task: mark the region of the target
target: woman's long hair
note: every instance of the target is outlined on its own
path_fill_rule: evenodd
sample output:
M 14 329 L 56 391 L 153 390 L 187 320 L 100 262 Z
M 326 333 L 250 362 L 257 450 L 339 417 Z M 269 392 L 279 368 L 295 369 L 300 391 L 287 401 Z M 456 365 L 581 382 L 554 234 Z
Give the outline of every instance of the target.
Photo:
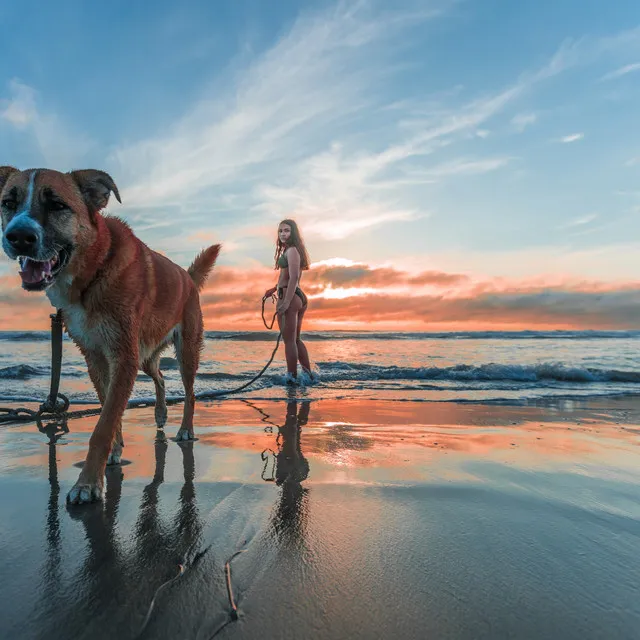
M 291 229 L 291 234 L 288 242 L 286 245 L 281 242 L 278 234 L 276 242 L 275 261 L 275 269 L 278 270 L 278 260 L 289 247 L 295 247 L 298 251 L 300 255 L 300 270 L 308 270 L 310 262 L 308 254 L 302 237 L 297 224 L 293 219 L 285 219 L 279 223 L 278 228 L 283 224 L 289 225 Z

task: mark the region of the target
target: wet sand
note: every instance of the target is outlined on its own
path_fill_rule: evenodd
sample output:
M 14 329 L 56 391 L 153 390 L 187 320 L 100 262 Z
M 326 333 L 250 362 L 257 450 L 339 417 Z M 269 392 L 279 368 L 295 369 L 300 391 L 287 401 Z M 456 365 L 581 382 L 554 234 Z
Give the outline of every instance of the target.
M 636 638 L 640 627 L 640 446 L 640 404 L 630 401 L 520 408 L 498 406 L 375 401 L 256 402 L 230 400 L 197 407 L 197 443 L 179 445 L 170 439 L 178 429 L 181 407 L 170 407 L 167 440 L 157 439 L 150 408 L 126 412 L 124 466 L 108 469 L 105 502 L 85 507 L 66 507 L 65 496 L 77 476 L 95 418 L 77 419 L 54 447 L 32 424 L 0 428 L 0 637 L 5 638 L 272 638 Z M 240 618 L 232 620 L 224 564 L 241 550 L 231 563 L 231 583 Z M 185 573 L 156 592 L 160 586 L 178 574 L 180 564 Z M 143 626 L 155 593 L 154 608 Z

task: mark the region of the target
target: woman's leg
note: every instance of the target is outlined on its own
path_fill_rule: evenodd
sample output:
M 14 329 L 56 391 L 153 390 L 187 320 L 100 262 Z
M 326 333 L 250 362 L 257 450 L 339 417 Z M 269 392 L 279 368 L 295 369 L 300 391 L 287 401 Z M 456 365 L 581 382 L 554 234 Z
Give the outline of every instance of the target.
M 306 346 L 302 340 L 300 339 L 302 323 L 307 307 L 305 304 L 299 312 L 297 316 L 296 341 L 299 362 L 304 370 L 310 371 L 311 367 L 308 352 Z
M 284 328 L 282 322 L 282 316 L 278 314 L 278 321 L 285 347 L 285 353 L 288 373 L 295 377 L 297 376 L 298 351 L 296 338 L 297 334 L 298 314 L 302 305 L 301 301 L 298 296 L 294 296 L 287 310 L 284 315 Z

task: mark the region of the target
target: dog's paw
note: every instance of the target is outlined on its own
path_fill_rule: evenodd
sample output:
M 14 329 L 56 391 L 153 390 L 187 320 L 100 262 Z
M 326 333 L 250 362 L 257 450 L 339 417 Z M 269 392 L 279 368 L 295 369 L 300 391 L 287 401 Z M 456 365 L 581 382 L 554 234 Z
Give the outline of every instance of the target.
M 106 463 L 109 466 L 117 465 L 121 464 L 122 460 L 123 445 L 114 443 Z
M 164 427 L 167 421 L 168 415 L 168 411 L 166 405 L 162 406 L 156 404 L 155 411 L 155 419 L 156 425 L 160 430 Z
M 175 438 L 177 442 L 188 441 L 192 441 L 196 439 L 193 432 L 186 429 L 181 428 L 177 433 Z
M 102 487 L 97 484 L 82 483 L 78 482 L 69 492 L 67 495 L 67 502 L 71 504 L 83 504 L 102 501 L 103 493 Z
M 122 451 L 112 450 L 109 455 L 107 462 L 107 466 L 111 466 L 120 465 L 122 461 Z

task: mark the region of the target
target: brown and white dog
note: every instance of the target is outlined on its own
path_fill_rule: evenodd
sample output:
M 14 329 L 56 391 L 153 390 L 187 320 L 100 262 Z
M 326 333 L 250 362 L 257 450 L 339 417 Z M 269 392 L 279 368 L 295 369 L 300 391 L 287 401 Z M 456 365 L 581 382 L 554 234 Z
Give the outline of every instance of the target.
M 101 414 L 90 439 L 88 454 L 78 481 L 66 497 L 70 503 L 84 503 L 102 499 L 105 465 L 120 463 L 123 445 L 121 420 L 140 368 L 154 380 L 156 394 L 155 417 L 158 427 L 164 426 L 167 416 L 164 382 L 159 366 L 160 353 L 172 342 L 175 348 L 186 396 L 181 426 L 177 434 L 177 440 L 193 440 L 194 383 L 203 343 L 203 321 L 198 295 L 216 261 L 221 245 L 211 246 L 200 253 L 187 271 L 145 245 L 121 219 L 100 214 L 112 192 L 120 202 L 117 186 L 107 173 L 96 170 L 83 170 L 64 173 L 48 169 L 20 171 L 12 167 L 0 167 L 0 205 L 4 251 L 11 259 L 19 261 L 23 288 L 28 291 L 45 291 L 52 305 L 62 310 L 66 330 L 85 357 L 89 374 L 102 406 Z

